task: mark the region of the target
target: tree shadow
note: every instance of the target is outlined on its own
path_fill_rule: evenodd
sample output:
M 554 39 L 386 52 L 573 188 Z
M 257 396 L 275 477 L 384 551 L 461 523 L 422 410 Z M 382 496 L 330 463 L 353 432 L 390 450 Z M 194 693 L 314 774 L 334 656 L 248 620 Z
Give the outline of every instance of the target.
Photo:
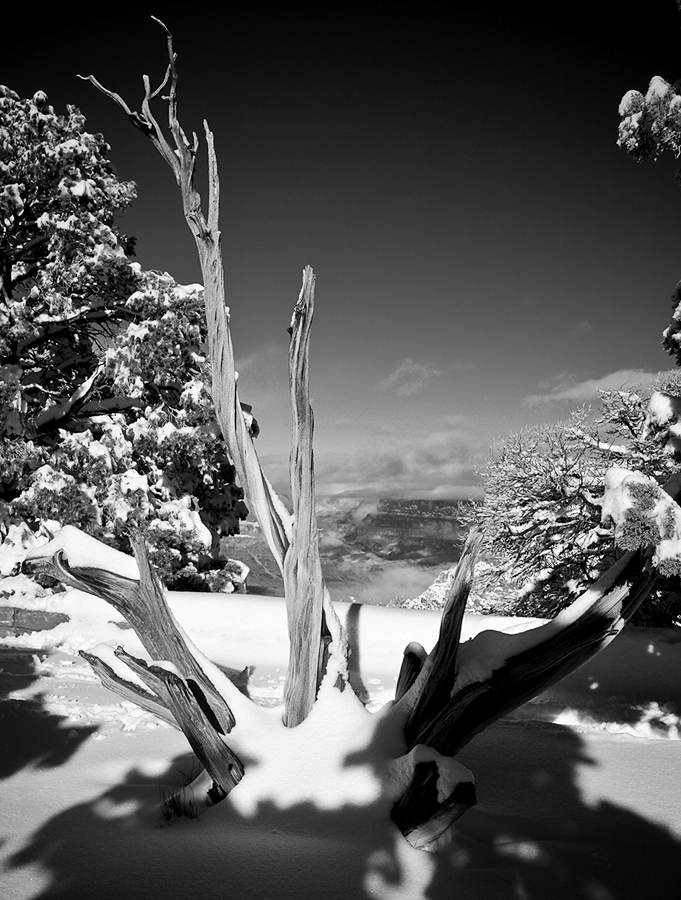
M 678 897 L 678 882 L 673 875 L 681 864 L 681 841 L 665 826 L 603 796 L 590 802 L 582 783 L 598 784 L 602 780 L 607 794 L 607 780 L 613 781 L 619 768 L 617 754 L 640 742 L 640 769 L 622 774 L 633 783 L 642 780 L 655 788 L 660 778 L 670 777 L 654 769 L 657 743 L 624 737 L 581 736 L 566 726 L 503 720 L 478 736 L 457 757 L 476 774 L 479 804 L 458 820 L 439 853 L 460 867 L 463 872 L 481 872 L 493 867 L 511 890 L 507 896 L 528 900 L 542 900 L 549 897 L 571 900 L 632 900 L 651 894 L 658 900 Z M 659 793 L 656 804 L 667 798 L 671 809 L 678 801 L 681 785 L 676 774 L 676 784 L 669 778 L 670 794 Z M 442 868 L 438 872 L 426 896 L 433 899 L 443 896 Z M 590 746 L 598 750 L 598 755 L 614 767 L 611 773 L 602 773 L 602 764 L 588 754 Z M 632 808 L 636 803 L 636 792 L 632 792 Z
M 324 811 L 308 801 L 283 810 L 272 803 L 260 803 L 254 816 L 242 815 L 226 802 L 211 809 L 195 820 L 181 820 L 160 828 L 159 785 L 184 785 L 193 757 L 190 751 L 174 758 L 164 775 L 135 768 L 123 780 L 91 801 L 75 805 L 48 820 L 8 862 L 8 871 L 39 864 L 49 883 L 32 900 L 66 900 L 120 900 L 162 896 L 166 900 L 198 895 L 207 898 L 234 896 L 241 900 L 383 898 L 387 900 L 510 900 L 636 900 L 650 892 L 659 900 L 678 896 L 677 873 L 681 864 L 681 842 L 662 826 L 608 800 L 589 805 L 580 791 L 580 771 L 595 767 L 582 738 L 567 727 L 504 720 L 477 737 L 458 758 L 477 775 L 479 806 L 464 814 L 435 853 L 412 850 L 396 829 L 367 826 L 367 809 L 351 805 Z M 347 766 L 362 765 L 362 754 L 354 754 L 346 759 Z
M 31 838 L 29 843 L 7 860 L 6 871 L 38 866 L 48 882 L 32 896 L 33 900 L 120 900 L 162 897 L 166 900 L 200 896 L 209 900 L 229 896 L 245 900 L 312 900 L 345 900 L 379 895 L 367 889 L 367 876 L 376 871 L 383 886 L 407 884 L 407 876 L 393 845 L 402 837 L 385 829 L 367 829 L 365 811 L 361 806 L 325 811 L 308 802 L 282 810 L 273 803 L 260 803 L 254 817 L 243 816 L 225 802 L 205 812 L 199 819 L 175 821 L 164 827 L 159 812 L 158 780 L 137 769 L 130 772 L 125 781 L 90 802 L 77 804 L 49 820 Z M 182 774 L 192 762 L 186 755 L 176 759 L 162 778 L 165 784 L 183 784 Z M 428 877 L 430 866 L 424 856 Z
M 52 713 L 45 708 L 44 694 L 39 693 L 24 697 L 11 696 L 33 684 L 40 678 L 39 668 L 46 655 L 45 651 L 0 648 L 0 779 L 6 779 L 27 766 L 42 768 L 61 766 L 67 762 L 85 740 L 97 730 L 97 726 L 65 725 L 67 717 Z
M 681 640 L 681 629 L 659 629 L 628 626 L 608 647 L 581 667 L 553 685 L 537 698 L 514 712 L 512 718 L 555 721 L 557 717 L 562 724 L 617 730 L 619 725 L 624 733 L 662 738 L 681 738 L 678 715 L 681 710 L 681 654 L 677 645 Z
M 5 868 L 26 898 L 25 884 L 31 884 L 31 900 L 156 898 L 178 900 L 199 894 L 207 898 L 233 896 L 239 900 L 380 898 L 391 900 L 636 900 L 650 892 L 659 900 L 678 896 L 675 876 L 681 866 L 681 841 L 665 827 L 635 810 L 643 785 L 659 793 L 647 807 L 654 810 L 681 800 L 681 776 L 667 762 L 679 762 L 680 742 L 578 732 L 574 729 L 533 719 L 503 718 L 474 739 L 457 757 L 476 777 L 479 804 L 460 818 L 436 852 L 414 851 L 393 827 L 376 827 L 377 818 L 360 805 L 324 810 L 307 801 L 282 810 L 272 802 L 262 803 L 250 818 L 225 801 L 194 820 L 178 820 L 162 828 L 160 787 L 184 786 L 194 761 L 191 751 L 176 753 L 183 740 L 174 730 L 153 744 L 154 731 L 116 737 L 127 744 L 125 756 L 140 761 L 109 788 L 46 819 L 21 846 L 5 840 Z M 95 728 L 63 729 L 63 717 L 41 712 L 39 699 L 36 710 L 19 710 L 4 741 L 0 772 L 10 774 L 25 766 L 53 767 L 65 763 Z M 0 699 L 39 677 L 30 655 L 22 654 L 13 672 L 7 665 L 0 679 Z M 646 650 L 652 668 L 638 668 L 643 683 L 638 699 L 660 694 L 653 686 L 666 659 Z M 587 668 L 561 689 L 566 696 L 582 694 L 596 672 L 603 681 L 609 674 Z M 80 778 L 76 766 L 67 766 L 51 777 L 50 788 L 69 796 L 68 780 Z M 619 773 L 632 787 L 631 805 L 614 803 L 612 796 L 626 798 L 626 791 L 606 791 Z M 374 747 L 346 756 L 345 766 L 372 765 Z M 115 756 L 107 747 L 108 739 L 95 745 L 105 768 Z M 162 758 L 149 767 L 150 748 L 163 746 Z M 603 795 L 586 789 L 603 779 Z M 628 751 L 626 766 L 617 761 L 624 748 Z M 21 808 L 13 808 L 9 817 L 21 818 Z M 391 806 L 382 799 L 386 819 Z M 378 728 L 374 741 L 384 741 Z

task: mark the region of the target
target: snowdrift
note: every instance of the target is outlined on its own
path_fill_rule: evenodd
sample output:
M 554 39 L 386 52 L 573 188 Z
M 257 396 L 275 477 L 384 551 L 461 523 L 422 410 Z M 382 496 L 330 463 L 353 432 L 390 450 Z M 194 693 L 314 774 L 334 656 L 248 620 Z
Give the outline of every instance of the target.
M 269 898 L 525 898 L 635 898 L 652 891 L 657 898 L 677 896 L 676 874 L 681 859 L 681 635 L 676 630 L 627 628 L 600 656 L 475 739 L 458 758 L 476 777 L 479 803 L 459 820 L 445 845 L 433 854 L 411 849 L 374 802 L 323 809 L 313 796 L 292 805 L 262 802 L 253 810 L 224 802 L 197 819 L 164 820 L 158 785 L 168 794 L 188 779 L 193 758 L 182 734 L 103 689 L 76 651 L 107 643 L 143 655 L 135 635 L 106 603 L 76 590 L 39 599 L 12 578 L 23 606 L 67 613 L 69 620 L 51 630 L 0 641 L 0 719 L 3 749 L 0 764 L 2 897 L 11 900 L 57 898 L 233 897 L 254 900 Z M 218 666 L 251 667 L 249 690 L 257 702 L 268 707 L 280 701 L 288 649 L 283 600 L 266 597 L 170 593 L 171 610 L 192 639 Z M 417 639 L 429 650 L 437 637 L 438 613 L 338 603 L 338 612 L 350 635 L 352 684 L 372 710 L 391 699 L 404 646 Z M 542 621 L 465 616 L 463 641 L 486 629 L 515 631 L 538 626 Z M 360 748 L 340 761 L 351 776 L 370 765 L 370 757 Z M 291 763 L 290 780 L 301 787 L 309 775 Z

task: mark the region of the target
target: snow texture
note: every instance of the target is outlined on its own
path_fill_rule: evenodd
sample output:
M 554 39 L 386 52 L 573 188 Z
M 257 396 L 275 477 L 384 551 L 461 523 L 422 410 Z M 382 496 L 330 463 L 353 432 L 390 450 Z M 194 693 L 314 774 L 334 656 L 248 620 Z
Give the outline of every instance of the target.
M 50 897 L 109 900 L 234 896 L 241 900 L 382 898 L 386 900 L 475 900 L 606 898 L 633 900 L 650 892 L 659 900 L 677 896 L 668 876 L 681 863 L 681 640 L 674 629 L 626 629 L 602 655 L 477 738 L 455 761 L 422 746 L 405 755 L 399 721 L 388 715 L 403 647 L 414 639 L 430 650 L 438 636 L 438 612 L 336 605 L 352 644 L 351 677 L 367 707 L 349 690 L 339 693 L 327 678 L 314 711 L 298 729 L 284 729 L 279 708 L 287 659 L 286 614 L 281 598 L 184 593 L 168 595 L 173 614 L 190 639 L 218 666 L 255 666 L 250 685 L 257 707 L 242 698 L 235 705 L 237 744 L 240 729 L 251 731 L 245 778 L 225 802 L 202 813 L 198 821 L 182 820 L 160 829 L 159 782 L 167 795 L 179 791 L 191 766 L 189 748 L 181 732 L 105 690 L 76 650 L 94 650 L 115 666 L 115 645 L 143 657 L 137 637 L 108 604 L 78 590 L 41 596 L 25 575 L 1 581 L 0 604 L 67 613 L 69 619 L 51 630 L 5 639 L 0 654 L 0 708 L 14 738 L 3 746 L 0 872 L 5 900 L 33 900 Z M 466 812 L 434 854 L 412 849 L 391 824 L 389 810 L 417 763 L 436 760 L 439 796 L 444 799 L 458 782 L 475 778 L 480 805 Z M 492 670 L 552 625 L 543 621 L 464 616 L 462 667 L 468 678 Z M 90 551 L 65 548 L 80 565 Z M 222 673 L 208 664 L 217 683 Z

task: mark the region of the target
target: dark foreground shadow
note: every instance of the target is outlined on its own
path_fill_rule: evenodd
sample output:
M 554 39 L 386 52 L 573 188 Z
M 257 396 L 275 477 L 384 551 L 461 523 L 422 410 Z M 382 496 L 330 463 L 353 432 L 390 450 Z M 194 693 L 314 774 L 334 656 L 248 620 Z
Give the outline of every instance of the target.
M 20 650 L 0 648 L 0 779 L 5 779 L 27 766 L 56 767 L 65 764 L 88 737 L 97 730 L 97 726 L 65 726 L 66 717 L 49 712 L 45 707 L 42 694 L 36 694 L 28 698 L 20 698 L 12 695 L 28 687 L 39 678 L 38 667 L 45 654 L 40 651 Z
M 548 897 L 581 900 L 634 900 L 650 896 L 658 900 L 677 898 L 679 889 L 675 873 L 681 863 L 681 842 L 665 827 L 638 814 L 633 808 L 642 795 L 641 784 L 650 785 L 655 795 L 652 806 L 677 806 L 681 789 L 678 766 L 681 761 L 681 747 L 677 741 L 648 741 L 631 737 L 597 735 L 599 754 L 610 757 L 607 764 L 619 768 L 618 755 L 630 765 L 621 772 L 626 785 L 623 794 L 631 796 L 631 809 L 605 800 L 586 801 L 579 781 L 587 773 L 592 795 L 600 780 L 598 763 L 588 755 L 588 744 L 572 730 L 562 726 L 504 720 L 480 735 L 460 754 L 459 759 L 476 773 L 479 803 L 456 823 L 449 845 L 440 851 L 467 871 L 494 866 L 499 875 L 507 874 L 514 899 L 541 900 Z M 438 873 L 427 896 L 435 898 L 443 895 Z M 662 758 L 675 760 L 678 765 L 666 770 Z M 639 769 L 631 767 L 631 758 L 639 760 Z M 669 791 L 661 786 L 667 778 Z
M 385 828 L 367 828 L 367 811 L 353 806 L 324 811 L 307 802 L 285 810 L 261 803 L 254 818 L 241 816 L 223 803 L 196 820 L 182 820 L 163 826 L 159 808 L 159 784 L 182 785 L 192 765 L 191 752 L 178 757 L 164 774 L 132 769 L 125 779 L 90 802 L 73 805 L 47 822 L 7 862 L 8 872 L 38 865 L 47 879 L 31 900 L 128 900 L 232 897 L 241 900 L 318 900 L 359 900 L 378 897 L 387 900 L 633 900 L 650 896 L 660 900 L 678 898 L 678 873 L 681 869 L 681 843 L 663 827 L 628 809 L 606 802 L 586 804 L 579 786 L 580 772 L 596 769 L 580 736 L 564 726 L 502 721 L 472 742 L 459 757 L 477 776 L 479 805 L 461 819 L 437 854 L 412 851 L 397 833 Z M 628 778 L 650 780 L 650 771 L 629 771 Z M 641 741 L 641 766 L 650 766 L 650 757 Z M 347 765 L 362 764 L 361 755 L 348 758 Z

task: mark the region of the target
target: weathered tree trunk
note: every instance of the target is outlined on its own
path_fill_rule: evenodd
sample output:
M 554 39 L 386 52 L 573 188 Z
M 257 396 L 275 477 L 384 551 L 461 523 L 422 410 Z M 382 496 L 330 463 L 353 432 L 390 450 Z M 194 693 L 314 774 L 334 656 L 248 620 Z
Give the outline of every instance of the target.
M 171 169 L 181 192 L 185 218 L 195 240 L 204 281 L 204 294 L 213 382 L 213 398 L 217 420 L 248 502 L 259 523 L 284 580 L 291 647 L 286 686 L 284 722 L 293 727 L 305 719 L 314 702 L 328 652 L 346 653 L 346 645 L 337 619 L 332 630 L 340 636 L 332 643 L 327 619 L 334 616 L 322 579 L 315 520 L 315 500 L 312 449 L 313 417 L 309 401 L 308 370 L 309 335 L 314 303 L 314 276 L 310 266 L 303 271 L 303 287 L 291 321 L 289 367 L 294 424 L 290 471 L 294 511 L 291 517 L 263 473 L 239 402 L 228 310 L 225 302 L 224 277 L 219 226 L 220 186 L 213 134 L 204 120 L 208 157 L 208 213 L 204 216 L 200 196 L 193 182 L 198 139 L 194 133 L 191 145 L 177 118 L 177 74 L 171 34 L 164 24 L 156 19 L 166 33 L 169 63 L 163 83 L 152 93 L 148 76 L 144 76 L 145 95 L 141 114 L 132 111 L 119 95 L 103 87 L 92 74 L 87 79 L 123 108 L 135 126 L 146 134 Z M 170 146 L 153 115 L 150 103 L 168 84 L 168 121 L 175 148 Z
M 139 581 L 94 568 L 71 568 L 59 553 L 52 559 L 53 575 L 66 583 L 96 595 L 110 603 L 132 625 L 153 662 L 148 664 L 119 650 L 115 654 L 146 684 L 146 692 L 133 682 L 124 680 L 108 665 L 91 654 L 82 653 L 103 679 L 104 683 L 125 698 L 177 725 L 184 733 L 198 757 L 213 779 L 212 800 L 222 799 L 238 782 L 245 772 L 242 763 L 220 737 L 229 733 L 235 725 L 235 718 L 222 693 L 218 691 L 190 649 L 165 601 L 163 588 L 149 563 L 143 540 L 134 534 L 132 543 L 140 575 Z
M 447 757 L 453 757 L 480 732 L 506 714 L 517 708 L 594 657 L 613 640 L 647 597 L 656 578 L 651 562 L 652 551 L 627 553 L 583 595 L 546 625 L 512 637 L 508 655 L 484 677 L 460 680 L 459 641 L 462 614 L 469 591 L 478 539 L 474 535 L 464 549 L 443 617 L 439 639 L 417 678 L 399 702 L 411 709 L 405 730 L 408 749 L 422 744 Z M 476 802 L 474 789 L 465 782 L 443 803 L 438 800 L 436 763 L 426 762 L 417 765 L 411 784 L 392 810 L 392 818 L 414 847 L 431 846 L 451 823 Z M 481 651 L 480 660 L 484 666 L 484 655 Z M 514 653 L 512 642 L 519 647 Z
M 284 722 L 291 727 L 301 723 L 309 713 L 314 703 L 325 665 L 324 653 L 331 638 L 324 622 L 324 585 L 319 555 L 316 521 L 313 446 L 314 419 L 309 400 L 309 339 L 314 307 L 314 274 L 308 266 L 303 272 L 303 286 L 293 314 L 290 329 L 289 376 L 293 421 L 292 444 L 290 456 L 290 481 L 292 489 L 293 521 L 291 542 L 285 554 L 283 571 L 289 633 L 290 655 L 284 694 L 285 711 Z

